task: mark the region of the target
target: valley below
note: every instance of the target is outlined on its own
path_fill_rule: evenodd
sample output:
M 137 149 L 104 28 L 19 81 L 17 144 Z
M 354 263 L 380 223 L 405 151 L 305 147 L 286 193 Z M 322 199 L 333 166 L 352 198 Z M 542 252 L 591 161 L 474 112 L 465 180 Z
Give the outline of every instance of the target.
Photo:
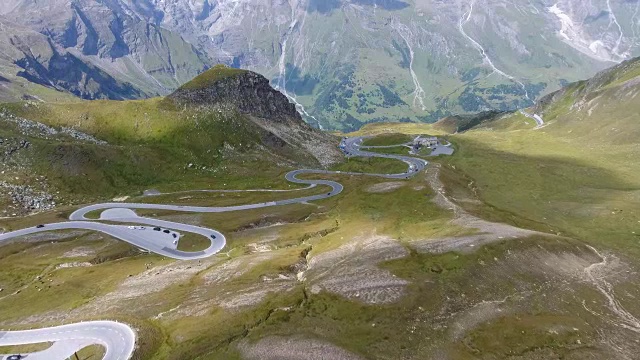
M 50 0 L 44 5 L 34 0 L 5 0 L 0 7 L 0 51 L 0 99 L 7 102 L 25 99 L 52 101 L 75 96 L 87 99 L 138 99 L 168 95 L 197 75 L 219 63 L 261 73 L 297 107 L 307 122 L 318 128 L 351 132 L 366 124 L 390 121 L 431 123 L 452 114 L 470 114 L 490 110 L 511 111 L 530 106 L 546 94 L 640 54 L 640 7 L 637 1 L 609 0 L 547 0 L 520 2 L 497 0 L 444 1 L 428 0 L 291 0 L 272 2 L 260 0 L 108 0 Z

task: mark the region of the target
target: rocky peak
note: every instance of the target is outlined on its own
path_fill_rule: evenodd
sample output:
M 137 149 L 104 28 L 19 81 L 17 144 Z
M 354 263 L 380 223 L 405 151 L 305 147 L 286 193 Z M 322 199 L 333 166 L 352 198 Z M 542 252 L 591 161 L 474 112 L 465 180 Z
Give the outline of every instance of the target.
M 290 103 L 285 95 L 271 87 L 268 79 L 257 73 L 245 70 L 231 68 L 224 65 L 217 65 L 184 85 L 167 97 L 182 105 L 217 106 L 215 105 L 232 106 L 242 113 L 265 119 L 281 120 L 294 118 L 303 122 L 296 109 L 294 104 Z
M 323 166 L 327 166 L 338 161 L 342 156 L 341 152 L 337 149 L 338 139 L 332 135 L 313 128 L 303 121 L 294 104 L 290 103 L 286 96 L 273 88 L 265 77 L 255 72 L 228 67 L 224 65 L 217 65 L 182 86 L 166 98 L 185 108 L 193 107 L 227 109 L 240 112 L 249 118 L 262 129 L 262 143 L 272 148 L 277 147 L 293 153 L 310 154 Z

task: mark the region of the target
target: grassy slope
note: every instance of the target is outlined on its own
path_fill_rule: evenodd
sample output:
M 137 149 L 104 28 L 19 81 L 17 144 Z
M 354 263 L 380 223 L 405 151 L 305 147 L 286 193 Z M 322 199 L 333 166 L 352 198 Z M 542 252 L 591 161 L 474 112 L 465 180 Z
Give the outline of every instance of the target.
M 637 140 L 640 136 L 640 123 L 636 116 L 640 108 L 634 98 L 640 91 L 636 85 L 640 62 L 623 64 L 620 68 L 601 74 L 592 81 L 574 84 L 565 91 L 556 95 L 555 100 L 546 106 L 543 113 L 547 126 L 538 130 L 530 130 L 533 122 L 517 114 L 484 124 L 476 129 L 453 137 L 461 155 L 444 161 L 450 165 L 448 176 L 466 178 L 468 183 L 449 181 L 449 190 L 463 194 L 470 188 L 489 206 L 475 209 L 488 217 L 505 218 L 542 230 L 566 234 L 604 246 L 639 254 L 640 250 L 634 245 L 639 238 L 637 228 L 640 218 L 640 164 L 637 160 L 640 156 Z
M 386 134 L 366 139 L 363 141 L 362 145 L 367 146 L 388 146 L 402 144 L 409 142 L 413 139 L 410 135 L 395 133 L 397 134 Z
M 201 74 L 192 80 L 186 83 L 180 87 L 182 89 L 193 90 L 205 88 L 213 82 L 214 82 L 230 77 L 246 73 L 246 70 L 231 68 L 226 66 L 222 64 L 219 64 Z
M 345 192 L 339 197 L 317 202 L 321 207 L 298 205 L 243 212 L 242 217 L 235 213 L 200 215 L 202 225 L 216 228 L 229 235 L 229 255 L 233 257 L 246 256 L 247 244 L 254 242 L 268 229 L 260 230 L 249 236 L 238 230 L 260 221 L 290 223 L 279 230 L 280 236 L 271 245 L 281 249 L 274 260 L 254 269 L 221 287 L 205 288 L 206 298 L 254 283 L 263 276 L 277 275 L 300 260 L 299 253 L 312 246 L 312 253 L 320 253 L 340 246 L 346 238 L 352 238 L 375 227 L 378 232 L 406 240 L 437 235 L 444 236 L 462 233 L 459 228 L 445 226 L 450 216 L 430 202 L 431 189 L 416 186 L 422 183 L 420 178 L 411 179 L 406 186 L 392 193 L 369 194 L 366 188 L 381 181 L 374 178 L 331 176 L 345 185 Z M 32 287 L 4 302 L 4 308 L 12 311 L 3 315 L 4 321 L 14 321 L 30 314 L 40 314 L 52 311 L 71 311 L 112 290 L 130 274 L 136 274 L 144 270 L 144 264 L 151 262 L 156 266 L 167 262 L 155 256 L 126 255 L 128 246 L 117 241 L 95 242 L 83 235 L 70 240 L 41 246 L 25 243 L 6 246 L 0 254 L 7 269 L 6 276 L 23 275 L 12 280 L 13 287 L 6 291 L 23 286 L 49 266 L 70 261 L 92 261 L 98 257 L 109 259 L 89 270 L 81 269 L 58 270 L 45 277 L 45 285 L 52 278 L 51 286 L 40 292 Z M 227 348 L 226 341 L 243 334 L 246 329 L 258 325 L 256 334 L 269 333 L 276 327 L 284 331 L 289 328 L 280 315 L 274 315 L 265 325 L 261 324 L 274 307 L 297 306 L 305 297 L 301 287 L 291 292 L 271 296 L 257 306 L 233 313 L 215 309 L 198 318 L 188 317 L 177 320 L 146 320 L 156 314 L 178 305 L 191 292 L 200 288 L 200 281 L 194 280 L 148 297 L 143 311 L 132 305 L 129 310 L 110 310 L 105 313 L 110 317 L 127 316 L 127 322 L 140 321 L 143 340 L 154 339 L 156 329 L 161 329 L 163 346 L 151 350 L 145 358 L 232 358 L 233 348 Z M 335 325 L 332 312 L 343 313 L 344 320 L 340 333 L 349 332 L 363 326 L 362 321 L 371 315 L 361 317 L 358 313 L 374 314 L 375 309 L 322 294 L 312 298 L 308 304 L 291 315 L 294 324 L 304 323 L 305 331 L 312 332 L 311 325 L 326 329 Z M 61 257 L 65 252 L 79 247 L 98 249 L 98 254 L 71 258 Z M 39 259 L 36 263 L 22 261 L 23 257 L 36 255 Z M 30 298 L 30 305 L 16 311 L 16 305 Z M 326 315 L 321 315 L 321 308 L 332 308 Z M 2 226 L 13 227 L 11 222 L 4 221 Z M 288 198 L 293 194 L 280 194 L 280 198 Z M 389 309 L 381 316 L 386 317 L 392 314 Z M 417 208 L 404 206 L 411 201 Z M 376 334 L 383 334 L 387 329 L 381 328 Z M 361 343 L 350 346 L 359 350 Z M 54 296 L 57 301 L 51 302 L 48 296 Z M 341 224 L 336 230 L 331 230 L 337 223 Z
M 275 277 L 295 265 L 308 250 L 312 257 L 340 246 L 346 241 L 372 233 L 385 234 L 404 242 L 420 239 L 464 234 L 469 231 L 450 225 L 451 213 L 430 202 L 435 192 L 424 186 L 423 176 L 410 179 L 405 186 L 388 193 L 372 193 L 367 190 L 371 185 L 386 181 L 366 177 L 326 176 L 342 182 L 346 188 L 341 196 L 316 202 L 320 206 L 297 205 L 236 213 L 198 215 L 199 222 L 229 234 L 229 251 L 220 261 L 250 258 L 250 245 L 270 236 L 272 228 L 251 229 L 252 224 L 286 223 L 276 228 L 278 236 L 269 243 L 273 250 L 273 258 L 222 284 L 206 287 L 201 276 L 175 284 L 163 291 L 145 296 L 144 305 L 136 298 L 125 302 L 126 306 L 95 313 L 95 317 L 122 318 L 139 328 L 141 341 L 138 357 L 147 359 L 241 359 L 236 346 L 241 339 L 253 341 L 269 335 L 302 335 L 326 340 L 368 358 L 394 359 L 400 355 L 409 358 L 427 358 L 435 352 L 445 352 L 457 358 L 502 358 L 514 354 L 527 354 L 533 351 L 549 351 L 569 359 L 577 359 L 584 348 L 594 354 L 599 322 L 568 295 L 544 297 L 551 289 L 528 300 L 528 307 L 482 323 L 457 340 L 451 340 L 448 314 L 463 311 L 481 300 L 499 300 L 512 295 L 514 289 L 533 293 L 539 283 L 557 283 L 545 275 L 528 273 L 513 256 L 539 250 L 541 245 L 550 251 L 581 254 L 589 252 L 584 246 L 568 240 L 529 239 L 493 245 L 471 254 L 422 255 L 412 252 L 407 258 L 383 263 L 383 268 L 412 283 L 400 302 L 392 305 L 366 305 L 324 292 L 313 294 L 302 283 L 285 292 L 271 294 L 258 304 L 233 311 L 214 306 L 202 315 L 153 319 L 158 314 L 174 308 L 199 292 L 202 303 L 219 295 L 238 292 L 262 282 L 262 277 Z M 139 274 L 150 261 L 155 266 L 169 263 L 157 257 L 128 254 L 126 244 L 111 242 L 105 249 L 102 242 L 79 237 L 71 241 L 54 244 L 18 244 L 3 248 L 11 253 L 0 254 L 10 274 L 23 273 L 13 286 L 17 287 L 30 280 L 50 264 L 72 261 L 91 261 L 97 257 L 105 260 L 89 270 L 71 269 L 52 272 L 52 288 L 43 291 L 58 297 L 54 303 L 32 288 L 4 303 L 8 312 L 2 318 L 11 323 L 27 316 L 55 311 L 70 312 L 111 291 L 130 274 Z M 66 251 L 87 246 L 99 249 L 99 254 L 68 259 L 61 258 Z M 590 302 L 599 301 L 600 297 L 576 284 L 573 289 Z M 474 155 L 464 152 L 469 143 L 455 136 L 461 151 L 452 161 Z M 39 262 L 31 263 L 22 260 L 35 255 Z M 460 174 L 449 168 L 453 180 Z M 284 188 L 284 181 L 279 177 L 278 188 Z M 487 152 L 496 161 L 497 151 Z M 578 338 L 584 346 L 574 346 Z M 556 313 L 546 312 L 551 305 Z M 28 301 L 30 306 L 17 306 Z
M 336 165 L 331 168 L 331 170 L 338 171 L 352 172 L 369 173 L 386 174 L 390 173 L 392 174 L 405 172 L 407 169 L 407 165 L 396 160 L 384 158 L 360 158 L 357 157 L 353 158 L 349 158 L 344 162 Z
M 558 233 L 623 248 L 635 239 L 632 232 L 640 219 L 634 215 L 640 207 L 639 198 L 640 181 L 633 179 L 633 170 L 623 164 L 633 152 L 617 149 L 610 151 L 592 152 L 576 143 L 563 143 L 559 139 L 541 132 L 534 134 L 517 133 L 513 134 L 475 131 L 453 138 L 462 156 L 446 161 L 454 175 L 469 179 L 467 183 L 449 182 L 450 191 L 465 192 L 469 187 L 490 207 L 477 209 L 483 216 L 500 220 L 506 217 L 518 224 L 549 232 Z M 459 185 L 461 189 L 452 189 Z
M 640 109 L 635 98 L 640 92 L 633 77 L 640 67 L 633 67 L 606 78 L 601 84 L 576 84 L 545 109 L 544 116 L 549 126 L 533 131 L 534 122 L 520 114 L 501 116 L 480 125 L 468 132 L 451 136 L 457 150 L 456 156 L 434 160 L 443 164 L 441 176 L 449 195 L 467 210 L 484 218 L 584 240 L 598 248 L 612 250 L 630 264 L 638 265 L 640 230 L 640 170 L 638 141 L 640 128 L 636 115 Z M 530 302 L 535 310 L 503 315 L 476 328 L 465 339 L 447 348 L 451 357 L 458 358 L 504 358 L 520 354 L 524 358 L 543 358 L 556 356 L 579 359 L 587 356 L 606 357 L 596 347 L 586 350 L 573 346 L 578 335 L 581 344 L 594 341 L 598 328 L 582 320 L 590 316 L 562 317 L 558 305 L 551 305 L 549 296 L 544 296 Z M 503 279 L 492 284 L 483 269 L 478 282 L 472 282 L 477 264 L 501 263 L 506 250 L 514 253 L 537 247 L 549 250 L 544 262 L 572 247 L 586 249 L 581 245 L 555 243 L 536 238 L 528 242 L 510 242 L 484 247 L 479 254 L 469 255 L 450 253 L 436 256 L 415 254 L 408 258 L 393 261 L 386 265 L 400 277 L 414 279 L 416 284 L 439 284 L 440 289 L 414 287 L 413 294 L 428 293 L 431 301 L 452 289 L 446 300 L 453 301 L 460 293 L 486 301 L 492 296 L 476 292 L 479 288 L 495 286 L 494 297 L 504 287 L 519 288 L 522 284 L 507 284 L 515 278 L 536 278 L 535 271 L 520 273 L 512 269 L 499 271 Z M 576 314 L 582 312 L 579 301 L 600 301 L 602 297 L 584 289 L 578 290 L 578 301 L 564 294 L 565 288 L 558 296 L 564 304 L 565 311 Z M 364 128 L 357 135 L 364 135 L 398 131 L 408 125 L 398 124 Z M 580 333 L 562 333 L 550 336 L 545 329 L 569 324 Z M 630 299 L 623 299 L 626 309 L 639 310 Z M 432 341 L 424 346 L 428 348 L 438 341 L 438 334 L 431 332 Z M 635 291 L 636 286 L 627 284 L 618 291 Z M 408 133 L 416 133 L 413 125 Z M 422 128 L 422 132 L 429 132 L 430 128 Z
M 425 134 L 440 135 L 448 134 L 448 132 L 440 129 L 431 124 L 405 123 L 376 123 L 372 124 L 367 124 L 357 131 L 348 134 L 351 136 L 382 135 L 397 133 L 411 135 L 421 135 Z
M 63 197 L 70 196 L 75 202 L 122 195 L 134 195 L 145 189 L 153 187 L 163 190 L 177 190 L 207 188 L 223 188 L 225 183 L 233 183 L 239 188 L 273 186 L 273 180 L 283 169 L 272 164 L 280 158 L 295 162 L 310 162 L 310 155 L 288 152 L 286 148 L 271 148 L 266 152 L 260 148 L 264 131 L 245 116 L 235 113 L 221 113 L 203 110 L 176 109 L 170 101 L 160 98 L 147 100 L 122 102 L 110 101 L 84 101 L 69 103 L 34 104 L 26 106 L 19 103 L 1 105 L 21 117 L 38 121 L 56 127 L 69 126 L 107 141 L 109 145 L 98 145 L 73 141 L 57 141 L 33 137 L 27 139 L 33 144 L 23 155 L 31 164 L 31 170 L 47 177 L 53 186 L 61 191 Z M 8 126 L 0 131 L 5 138 L 25 138 L 14 127 Z M 247 174 L 256 174 L 251 179 Z

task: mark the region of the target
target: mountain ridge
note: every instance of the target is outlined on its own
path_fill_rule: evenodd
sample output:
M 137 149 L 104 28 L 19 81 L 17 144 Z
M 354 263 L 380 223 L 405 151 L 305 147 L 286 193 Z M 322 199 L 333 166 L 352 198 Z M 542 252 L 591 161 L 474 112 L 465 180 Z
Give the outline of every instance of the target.
M 316 126 L 330 129 L 353 130 L 367 123 L 395 120 L 432 122 L 446 115 L 494 110 L 505 111 L 530 106 L 541 96 L 571 82 L 590 76 L 612 64 L 640 54 L 638 5 L 631 2 L 585 3 L 577 0 L 543 1 L 537 3 L 515 4 L 505 0 L 475 0 L 467 4 L 450 3 L 427 0 L 405 1 L 337 0 L 325 3 L 312 0 L 293 0 L 268 4 L 257 0 L 137 1 L 53 0 L 41 8 L 32 0 L 7 0 L 0 13 L 20 21 L 21 25 L 48 38 L 57 50 L 91 65 L 113 78 L 107 80 L 133 87 L 136 91 L 123 91 L 122 98 L 136 98 L 167 94 L 209 67 L 219 63 L 255 71 L 264 75 L 295 104 L 305 120 Z M 86 98 L 114 98 L 114 93 L 88 85 L 78 86 L 62 82 L 60 87 Z M 5 69 L 13 72 L 22 55 L 6 60 Z M 42 76 L 40 83 L 57 82 L 56 76 Z M 48 56 L 44 50 L 42 55 L 32 57 L 46 65 Z
M 217 65 L 183 85 L 166 98 L 180 104 L 185 104 L 197 106 L 207 106 L 220 103 L 233 106 L 243 113 L 263 118 L 280 119 L 289 117 L 302 120 L 294 105 L 281 93 L 273 89 L 265 77 L 254 72 L 230 68 L 223 65 Z
M 193 101 L 192 90 L 178 90 L 168 97 L 122 101 L 107 100 L 50 102 L 32 100 L 0 104 L 0 156 L 4 153 L 0 187 L 11 190 L 0 193 L 0 203 L 5 203 L 16 216 L 30 212 L 50 209 L 49 202 L 68 204 L 116 196 L 121 192 L 140 192 L 151 187 L 180 188 L 208 180 L 211 186 L 227 179 L 264 177 L 265 184 L 275 180 L 280 172 L 297 167 L 327 168 L 343 158 L 337 147 L 339 138 L 308 126 L 282 93 L 270 87 L 267 79 L 253 72 L 233 70 L 237 75 L 202 82 L 203 75 L 193 80 L 204 84 L 198 101 Z M 32 209 L 29 194 L 42 194 L 32 201 L 42 206 Z M 246 94 L 253 94 L 251 107 L 246 107 Z M 12 201 L 17 196 L 25 201 Z

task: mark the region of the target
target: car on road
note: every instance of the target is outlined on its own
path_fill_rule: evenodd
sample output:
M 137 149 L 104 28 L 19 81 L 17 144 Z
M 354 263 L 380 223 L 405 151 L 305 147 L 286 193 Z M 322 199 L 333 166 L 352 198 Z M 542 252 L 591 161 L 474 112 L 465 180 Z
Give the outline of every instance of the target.
M 6 358 L 8 360 L 20 360 L 26 358 L 23 356 L 18 354 L 16 355 L 11 355 Z
M 212 239 L 216 239 L 216 236 L 215 235 L 211 235 L 211 237 Z
M 170 233 L 170 230 L 166 229 L 162 231 L 165 233 L 168 234 Z
M 43 228 L 46 226 L 41 224 L 39 225 L 37 225 L 36 228 Z
M 177 238 L 177 234 L 175 233 L 172 234 L 173 238 Z
M 173 243 L 175 245 L 179 244 L 178 243 L 178 240 L 174 240 Z
M 161 228 L 160 227 L 156 227 L 152 230 L 157 231 L 161 231 Z
M 135 230 L 135 226 L 128 226 L 128 229 Z

